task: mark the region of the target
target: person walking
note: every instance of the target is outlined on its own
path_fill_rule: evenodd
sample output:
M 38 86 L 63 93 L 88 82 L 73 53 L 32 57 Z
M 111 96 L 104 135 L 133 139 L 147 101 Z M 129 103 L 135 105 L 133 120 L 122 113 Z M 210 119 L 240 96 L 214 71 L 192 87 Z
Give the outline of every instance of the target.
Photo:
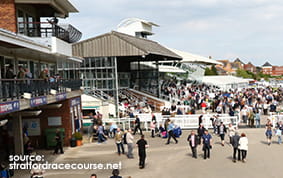
M 137 114 L 136 116 L 135 123 L 135 127 L 133 135 L 135 135 L 135 134 L 139 128 L 139 130 L 141 135 L 142 135 L 142 129 L 140 127 L 140 120 Z
M 58 154 L 58 150 L 60 150 L 60 153 L 63 154 L 64 152 L 62 146 L 62 142 L 61 133 L 59 129 L 56 129 L 56 133 L 55 138 L 56 144 L 55 149 L 53 154 Z
M 239 148 L 238 146 L 240 153 L 241 151 L 241 158 L 242 162 L 246 163 L 244 162 L 246 162 L 246 158 L 248 149 L 248 140 L 245 133 L 242 133 L 240 138 L 239 141 Z
M 282 142 L 283 126 L 283 124 L 281 120 L 280 123 L 279 121 L 277 128 L 278 126 L 278 136 L 279 134 L 278 139 L 278 143 L 281 144 Z M 281 131 L 282 132 L 280 132 L 280 131 Z M 281 136 L 280 134 L 281 133 Z M 279 139 L 279 137 L 280 137 L 280 138 Z
M 267 143 L 270 147 L 271 144 L 272 134 L 272 129 L 273 125 L 269 119 L 268 120 L 266 126 L 266 132 L 265 132 L 267 139 Z
M 241 111 L 242 119 L 243 123 L 247 124 L 248 114 L 248 110 L 246 106 L 245 105 Z
M 152 120 L 150 124 L 151 133 L 151 137 L 154 138 L 155 136 L 156 122 L 155 120 Z
M 136 143 L 138 148 L 139 160 L 139 168 L 142 169 L 143 169 L 145 165 L 146 153 L 146 148 L 148 148 L 148 144 L 146 140 L 144 139 L 144 135 L 141 135 L 141 139 L 136 142 L 138 143 Z
M 192 157 L 197 159 L 197 150 L 198 140 L 197 135 L 196 135 L 194 130 L 192 130 L 190 135 L 188 136 L 187 141 L 189 141 L 189 144 L 191 148 L 192 152 Z
M 8 178 L 13 177 L 13 174 L 14 172 L 10 170 L 8 166 L 5 165 L 5 163 L 1 163 L 0 166 L 0 178 Z
M 218 132 L 221 139 L 221 145 L 224 146 L 225 140 L 225 133 L 227 133 L 227 131 L 226 127 L 223 123 L 222 121 L 218 127 Z
M 280 121 L 277 125 L 277 126 L 275 130 L 275 134 L 278 138 L 278 144 L 282 144 L 282 134 L 283 128 L 282 121 Z
M 202 144 L 201 143 L 202 136 L 203 136 L 206 129 L 204 128 L 203 124 L 200 124 L 198 130 L 197 130 L 198 144 Z
M 97 175 L 96 174 L 92 174 L 91 173 L 90 178 L 97 178 Z
M 114 138 L 115 138 L 115 142 L 117 146 L 118 155 L 120 156 L 121 155 L 121 151 L 122 149 L 122 154 L 124 154 L 124 147 L 122 142 L 123 138 L 123 134 L 124 135 L 120 128 L 117 128 L 117 132 Z
M 233 148 L 233 162 L 236 162 L 236 156 L 238 152 L 238 161 L 242 160 L 241 159 L 240 153 L 239 148 L 238 150 L 239 144 L 240 136 L 239 136 L 237 131 L 234 132 L 236 133 L 232 136 L 231 140 L 231 144 Z
M 212 147 L 212 137 L 208 132 L 208 130 L 205 130 L 205 132 L 202 138 L 203 140 L 203 147 L 204 155 L 204 159 L 210 158 L 210 150 Z
M 128 129 L 128 131 L 126 135 L 126 138 L 128 150 L 127 156 L 129 159 L 133 159 L 134 158 L 133 156 L 133 152 L 132 154 L 133 150 L 134 138 L 132 134 L 132 130 L 130 129 Z
M 123 177 L 119 176 L 120 173 L 118 169 L 114 169 L 112 172 L 112 176 L 109 178 L 121 178 Z
M 256 112 L 255 116 L 256 128 L 260 128 L 261 126 L 260 127 L 260 122 L 261 118 L 259 109 L 257 109 Z
M 104 134 L 104 128 L 101 122 L 98 122 L 98 126 L 99 124 L 97 131 L 98 139 L 98 143 L 102 143 L 106 141 L 106 136 Z
M 236 129 L 235 128 L 232 124 L 231 122 L 228 127 L 229 141 L 230 144 L 232 144 L 232 138 L 235 134 Z
M 174 139 L 176 144 L 178 143 L 178 141 L 175 136 L 173 132 L 174 128 L 174 124 L 170 121 L 169 120 L 168 131 L 167 129 L 168 135 L 168 139 L 166 144 L 170 144 L 170 141 L 171 137 Z

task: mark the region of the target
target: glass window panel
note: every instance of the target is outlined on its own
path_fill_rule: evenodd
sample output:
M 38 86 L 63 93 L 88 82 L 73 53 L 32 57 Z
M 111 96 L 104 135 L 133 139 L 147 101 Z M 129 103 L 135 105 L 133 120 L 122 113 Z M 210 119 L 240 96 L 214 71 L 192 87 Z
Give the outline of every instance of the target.
M 101 80 L 97 80 L 97 85 L 95 86 L 99 89 L 102 89 L 102 81 Z
M 97 67 L 101 67 L 101 58 L 95 58 L 95 66 Z
M 24 19 L 24 15 L 22 11 L 18 10 L 18 15 L 17 19 L 18 23 L 19 33 L 24 33 L 24 26 L 25 28 Z
M 90 58 L 91 67 L 96 67 L 95 60 L 95 58 Z
M 90 61 L 88 57 L 86 60 L 85 58 L 85 65 L 86 67 L 90 67 Z
M 108 78 L 114 78 L 113 71 L 112 69 L 108 69 Z
M 105 80 L 103 80 L 103 89 L 107 89 L 107 81 Z

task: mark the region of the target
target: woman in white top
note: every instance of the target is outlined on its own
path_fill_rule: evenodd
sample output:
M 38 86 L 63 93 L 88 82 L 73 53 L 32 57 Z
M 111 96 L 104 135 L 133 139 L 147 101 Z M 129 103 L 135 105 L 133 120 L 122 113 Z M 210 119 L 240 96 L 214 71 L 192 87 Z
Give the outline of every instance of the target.
M 240 151 L 242 157 L 241 161 L 242 159 L 242 162 L 246 162 L 246 158 L 248 149 L 248 140 L 245 134 L 246 133 L 242 133 L 240 138 L 239 141 L 239 147 L 238 147 Z

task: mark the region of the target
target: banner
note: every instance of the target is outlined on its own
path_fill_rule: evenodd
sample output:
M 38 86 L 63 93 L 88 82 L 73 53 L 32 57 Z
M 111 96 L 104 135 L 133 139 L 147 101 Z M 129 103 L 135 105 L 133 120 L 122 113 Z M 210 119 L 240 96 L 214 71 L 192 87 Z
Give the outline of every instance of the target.
M 56 101 L 66 100 L 65 99 L 67 98 L 67 94 L 65 93 L 58 93 L 60 94 L 56 94 Z
M 20 104 L 18 100 L 17 101 L 13 101 L 2 103 L 0 103 L 0 115 L 3 114 L 5 114 L 17 111 L 21 110 L 20 109 Z
M 39 106 L 42 105 L 47 104 L 47 97 L 45 96 L 41 96 L 39 97 L 31 98 L 30 102 L 30 106 L 33 107 Z

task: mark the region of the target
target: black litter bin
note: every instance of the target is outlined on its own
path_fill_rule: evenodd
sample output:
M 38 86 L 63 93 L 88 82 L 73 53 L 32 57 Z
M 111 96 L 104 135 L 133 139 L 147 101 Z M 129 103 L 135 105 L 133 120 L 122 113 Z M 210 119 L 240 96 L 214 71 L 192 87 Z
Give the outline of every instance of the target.
M 72 147 L 76 147 L 77 146 L 76 143 L 76 139 L 75 138 L 71 138 L 70 141 L 70 146 Z

